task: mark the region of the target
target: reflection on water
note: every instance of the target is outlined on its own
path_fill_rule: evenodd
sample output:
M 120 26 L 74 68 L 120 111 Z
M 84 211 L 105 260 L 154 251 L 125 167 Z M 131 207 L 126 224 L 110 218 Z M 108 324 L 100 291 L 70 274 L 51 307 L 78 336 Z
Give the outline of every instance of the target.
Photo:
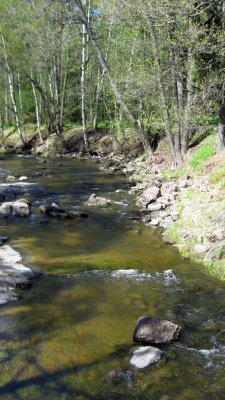
M 12 245 L 21 251 L 27 264 L 45 273 L 18 302 L 2 307 L 0 315 L 0 399 L 54 399 L 58 400 L 73 399 L 163 399 L 224 399 L 225 380 L 224 373 L 225 349 L 217 334 L 224 329 L 225 321 L 224 295 L 225 285 L 207 276 L 202 267 L 181 259 L 177 252 L 164 244 L 156 234 L 140 222 L 129 220 L 136 210 L 133 201 L 126 192 L 126 181 L 120 175 L 110 176 L 99 171 L 95 165 L 85 162 L 65 161 L 61 167 L 56 160 L 46 163 L 32 158 L 12 157 L 1 163 L 14 174 L 27 175 L 29 179 L 47 185 L 50 194 L 44 199 L 33 199 L 33 215 L 27 220 L 2 222 L 1 233 L 10 235 Z M 142 314 L 166 318 L 182 325 L 185 330 L 181 341 L 165 348 L 167 361 L 143 373 L 130 371 L 128 360 L 133 349 L 132 336 L 135 322 Z M 67 208 L 88 211 L 89 219 L 64 221 L 51 219 L 48 225 L 40 224 L 39 204 L 58 201 Z M 116 204 L 106 209 L 89 209 L 83 204 L 94 191 L 113 200 Z M 116 368 L 122 368 L 122 378 L 114 382 L 109 381 L 106 374 Z M 116 194 L 117 188 L 125 191 Z

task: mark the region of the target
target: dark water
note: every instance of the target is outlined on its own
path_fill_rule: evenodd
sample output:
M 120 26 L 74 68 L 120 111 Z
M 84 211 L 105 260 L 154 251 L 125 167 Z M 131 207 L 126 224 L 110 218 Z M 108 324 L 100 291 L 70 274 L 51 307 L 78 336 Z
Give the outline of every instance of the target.
M 42 272 L 43 276 L 35 282 L 32 289 L 24 293 L 18 302 L 0 308 L 0 398 L 5 400 L 24 399 L 30 400 L 105 399 L 147 399 L 158 400 L 225 399 L 225 342 L 219 332 L 225 328 L 225 284 L 209 277 L 202 267 L 180 258 L 177 252 L 163 243 L 158 235 L 138 221 L 129 220 L 136 210 L 133 198 L 128 196 L 125 178 L 119 175 L 111 176 L 98 170 L 97 166 L 89 162 L 64 161 L 62 166 L 57 165 L 58 161 L 50 161 L 45 164 L 41 160 L 21 157 L 13 157 L 1 162 L 1 166 L 11 170 L 12 175 L 27 175 L 30 181 L 42 183 L 48 187 L 49 195 L 43 199 L 33 198 L 32 216 L 25 220 L 1 222 L 0 235 L 10 235 L 11 245 L 22 253 L 25 264 Z M 164 348 L 166 361 L 144 372 L 130 374 L 129 361 L 130 355 L 135 346 L 132 341 L 135 320 L 142 315 L 156 316 L 169 319 L 181 325 L 185 331 L 181 341 Z M 71 209 L 88 211 L 89 218 L 84 220 L 51 220 L 48 225 L 40 224 L 41 215 L 38 211 L 39 204 L 48 203 L 55 201 Z M 83 204 L 93 192 L 114 200 L 114 204 L 107 208 L 89 208 Z M 106 378 L 107 372 L 120 367 L 124 372 L 123 378 L 112 383 Z M 47 176 L 38 176 L 39 171 Z M 119 188 L 125 192 L 116 193 Z

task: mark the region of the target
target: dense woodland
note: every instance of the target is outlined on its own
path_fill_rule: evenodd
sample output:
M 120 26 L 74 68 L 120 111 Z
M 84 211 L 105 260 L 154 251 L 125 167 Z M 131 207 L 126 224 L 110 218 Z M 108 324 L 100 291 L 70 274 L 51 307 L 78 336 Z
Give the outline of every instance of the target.
M 196 133 L 205 136 L 218 129 L 218 152 L 224 148 L 224 131 L 225 61 L 224 57 L 225 45 L 225 4 L 223 0 L 141 0 L 0 0 L 0 117 L 1 135 L 4 143 L 4 132 L 11 124 L 15 127 L 22 141 L 26 146 L 26 125 L 30 123 L 36 124 L 37 133 L 42 143 L 42 134 L 41 127 L 46 126 L 49 134 L 54 133 L 62 139 L 66 128 L 75 124 L 82 126 L 84 142 L 87 152 L 89 147 L 87 131 L 105 128 L 115 135 L 125 131 L 129 133 L 128 140 L 137 137 L 147 155 L 151 156 L 160 137 L 166 136 L 174 165 L 178 165 L 187 152 L 192 139 Z

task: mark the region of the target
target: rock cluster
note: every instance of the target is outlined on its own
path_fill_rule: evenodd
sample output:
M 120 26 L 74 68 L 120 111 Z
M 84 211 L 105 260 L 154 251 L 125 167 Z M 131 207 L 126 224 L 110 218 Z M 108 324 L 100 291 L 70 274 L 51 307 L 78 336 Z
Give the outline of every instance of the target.
M 66 209 L 60 207 L 58 204 L 54 203 L 50 204 L 52 205 L 40 205 L 39 210 L 41 213 L 47 216 L 52 218 L 67 219 L 69 218 L 74 219 L 83 219 L 88 217 L 87 213 L 71 210 L 64 210 Z
M 133 336 L 133 340 L 136 342 L 139 342 L 148 346 L 137 348 L 139 349 L 134 350 L 130 363 L 131 366 L 137 369 L 143 369 L 148 367 L 158 362 L 163 356 L 163 352 L 159 349 L 155 347 L 148 345 L 167 345 L 174 341 L 178 339 L 181 333 L 181 328 L 177 325 L 169 321 L 165 320 L 158 319 L 153 317 L 140 317 L 137 321 Z

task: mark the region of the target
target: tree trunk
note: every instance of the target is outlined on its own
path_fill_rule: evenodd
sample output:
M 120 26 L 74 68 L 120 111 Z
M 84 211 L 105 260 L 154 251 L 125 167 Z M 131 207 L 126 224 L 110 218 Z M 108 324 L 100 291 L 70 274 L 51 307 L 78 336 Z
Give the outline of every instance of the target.
M 186 103 L 184 107 L 184 119 L 182 136 L 181 147 L 182 155 L 185 155 L 188 151 L 189 142 L 190 138 L 190 116 L 193 98 L 193 74 L 194 60 L 192 52 L 192 49 L 188 48 L 187 69 L 187 84 L 186 82 L 187 94 Z M 189 34 L 191 37 L 192 33 L 192 23 L 190 18 L 189 20 Z
M 3 119 L 1 113 L 0 116 L 0 135 L 3 148 L 4 146 L 5 148 L 5 137 L 4 132 Z
M 105 73 L 103 69 L 101 76 L 99 78 L 100 72 L 98 68 L 98 76 L 96 94 L 96 103 L 95 114 L 93 122 L 93 129 L 96 130 L 97 128 L 98 121 L 99 115 L 99 106 L 102 89 Z M 105 56 L 105 62 L 107 63 L 109 51 L 110 49 L 110 41 L 112 33 L 112 19 L 110 25 L 110 26 L 108 34 L 108 43 Z
M 13 82 L 13 76 L 10 67 L 7 55 L 6 46 L 4 38 L 2 33 L 1 32 L 1 37 L 4 53 L 5 61 L 7 72 L 8 78 L 9 88 L 12 104 L 13 111 L 15 119 L 17 131 L 24 146 L 25 144 L 26 146 L 26 141 L 24 137 L 21 129 L 20 122 L 19 118 L 18 111 L 15 99 L 15 94 Z
M 152 19 L 147 19 L 152 45 L 153 52 L 155 65 L 156 69 L 156 74 L 159 91 L 159 93 L 161 100 L 163 114 L 164 118 L 165 130 L 167 139 L 170 147 L 174 165 L 176 168 L 178 163 L 177 159 L 177 155 L 174 146 L 174 144 L 171 132 L 169 117 L 168 108 L 167 110 L 166 100 L 164 92 L 162 80 L 162 76 L 160 64 L 157 48 L 155 34 L 153 24 L 151 20 Z
M 86 26 L 87 31 L 89 35 L 93 48 L 97 56 L 99 62 L 105 74 L 108 78 L 111 88 L 118 102 L 127 118 L 132 125 L 137 135 L 140 139 L 145 150 L 147 154 L 147 156 L 151 158 L 153 156 L 153 152 L 149 143 L 143 132 L 129 109 L 124 101 L 120 92 L 111 74 L 107 64 L 97 43 L 94 37 L 92 30 L 89 25 L 88 20 L 80 0 L 75 0 L 75 2 L 81 11 L 83 22 Z
M 85 80 L 86 60 L 86 56 L 87 36 L 87 32 L 85 23 L 83 23 L 82 26 L 82 52 L 81 73 L 81 102 L 82 122 L 83 138 L 86 151 L 88 152 L 89 150 L 89 146 L 87 134 L 86 119 L 86 101 L 85 84 Z
M 220 109 L 219 116 L 218 136 L 217 149 L 217 151 L 218 153 L 224 150 L 225 146 L 225 142 L 224 144 L 225 138 L 225 105 L 222 105 Z
M 40 123 L 40 116 L 38 103 L 37 96 L 35 88 L 32 77 L 32 71 L 30 67 L 31 73 L 31 82 L 32 90 L 34 98 L 35 105 L 36 117 L 37 126 L 38 134 L 40 139 L 40 143 L 43 144 L 43 139 L 41 134 Z

